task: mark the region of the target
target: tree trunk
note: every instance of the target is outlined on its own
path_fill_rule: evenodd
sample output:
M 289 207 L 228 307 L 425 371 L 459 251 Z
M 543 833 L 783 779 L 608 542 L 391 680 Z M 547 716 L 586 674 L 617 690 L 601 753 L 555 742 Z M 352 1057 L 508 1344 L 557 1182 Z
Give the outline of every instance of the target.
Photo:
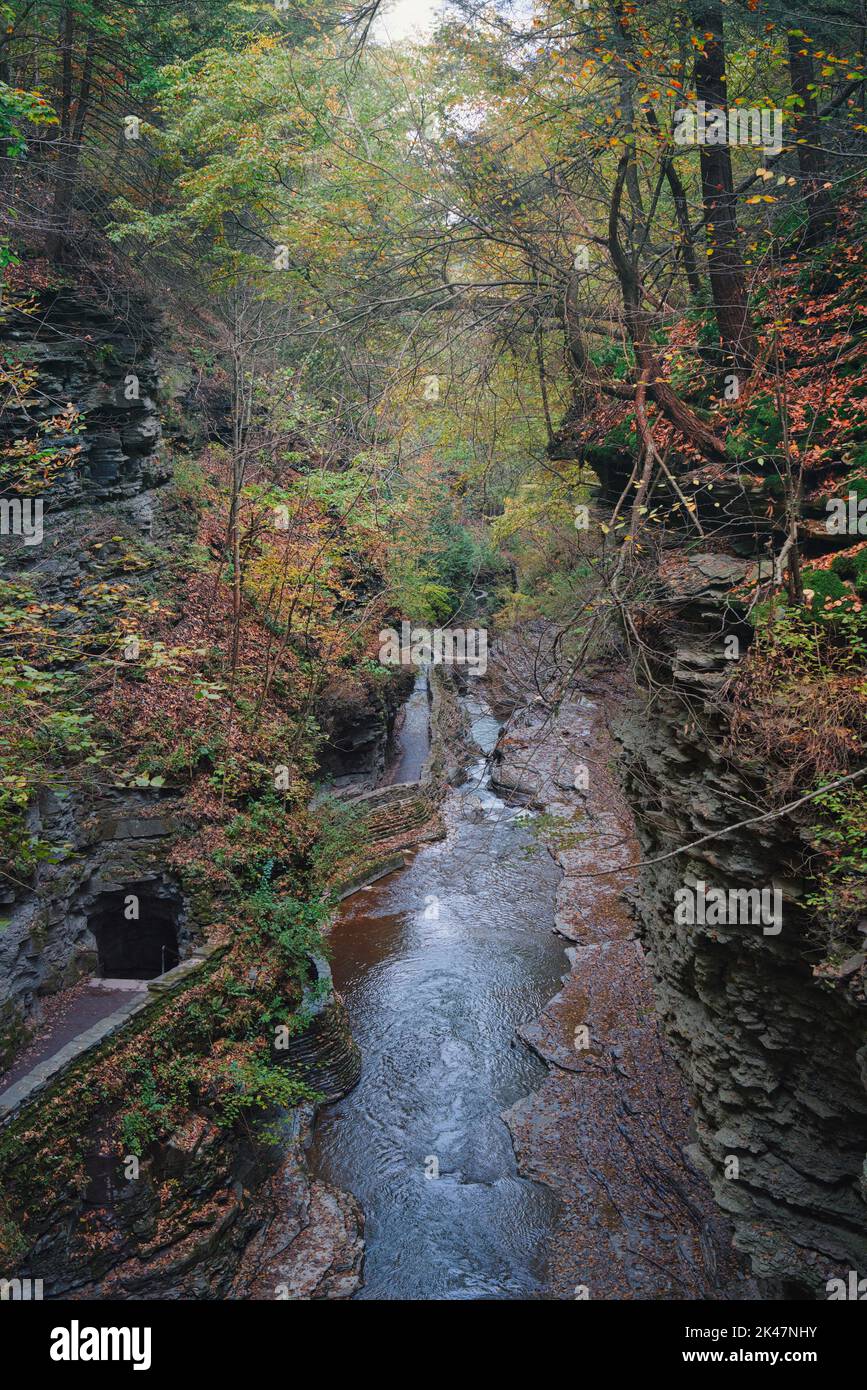
M 694 242 L 691 231 L 689 217 L 689 209 L 686 191 L 675 166 L 672 152 L 668 150 L 663 154 L 663 170 L 672 195 L 680 236 L 681 245 L 680 249 L 691 297 L 697 305 L 703 302 L 703 287 L 696 260 Z M 648 103 L 644 108 L 644 114 L 649 128 L 656 137 L 660 139 L 660 127 L 654 108 Z
M 723 349 L 740 373 L 748 375 L 755 361 L 757 346 L 749 314 L 744 268 L 737 222 L 730 151 L 727 143 L 700 144 L 700 164 L 709 256 L 708 261 L 712 301 Z M 718 0 L 692 0 L 690 11 L 701 47 L 696 50 L 694 83 L 698 100 L 704 102 L 708 111 L 715 110 L 728 114 L 722 8 Z
M 633 143 L 630 148 L 632 156 L 627 171 L 626 184 L 632 211 L 634 224 L 643 229 L 645 216 L 638 175 L 638 167 L 635 151 L 636 126 L 634 100 L 637 67 L 634 63 L 631 68 L 627 65 L 633 49 L 629 18 L 621 0 L 614 0 L 611 7 L 615 23 L 613 33 L 614 44 L 620 60 L 618 64 L 619 72 L 620 104 L 625 123 L 633 138 Z
M 642 285 L 637 264 L 624 250 L 620 240 L 618 226 L 628 155 L 624 155 L 621 160 L 610 206 L 608 236 L 609 252 L 620 284 L 624 308 L 624 318 L 642 380 L 647 383 L 647 391 L 662 412 L 681 434 L 707 458 L 722 459 L 726 457 L 725 444 L 673 390 L 665 379 L 663 366 L 651 347 L 651 325 L 644 307 Z
M 73 60 L 74 21 L 72 9 L 69 5 L 65 11 L 63 27 L 63 63 L 59 147 L 50 224 L 46 240 L 46 253 L 55 262 L 62 261 L 66 245 L 68 226 L 77 176 L 84 130 L 90 99 L 95 53 L 95 39 L 92 32 L 88 36 L 81 79 L 73 117 Z
M 788 36 L 789 67 L 792 92 L 802 103 L 793 113 L 793 128 L 795 135 L 795 143 L 807 210 L 807 224 L 804 239 L 805 246 L 816 246 L 830 239 L 835 229 L 836 219 L 833 205 L 824 186 L 826 166 L 815 96 L 814 67 L 812 57 L 802 39 L 790 32 Z
M 681 241 L 681 254 L 691 296 L 697 304 L 703 300 L 702 285 L 696 261 L 694 243 L 690 228 L 688 202 L 684 186 L 675 167 L 671 150 L 663 154 L 662 169 L 672 195 Z M 635 116 L 631 98 L 633 77 L 629 85 L 625 84 L 626 73 L 639 74 L 641 67 L 641 60 L 638 54 L 632 31 L 633 17 L 619 0 L 613 7 L 616 22 L 615 41 L 625 69 L 621 82 L 621 91 L 625 85 L 630 97 L 627 113 L 631 132 L 636 137 Z M 658 118 L 652 102 L 642 104 L 643 114 L 649 128 L 655 137 L 661 141 L 661 132 Z M 630 178 L 635 178 L 634 161 L 627 173 L 627 185 L 631 200 L 635 203 L 630 184 Z M 638 192 L 638 204 L 642 223 L 645 219 Z M 621 103 L 626 107 L 621 95 Z

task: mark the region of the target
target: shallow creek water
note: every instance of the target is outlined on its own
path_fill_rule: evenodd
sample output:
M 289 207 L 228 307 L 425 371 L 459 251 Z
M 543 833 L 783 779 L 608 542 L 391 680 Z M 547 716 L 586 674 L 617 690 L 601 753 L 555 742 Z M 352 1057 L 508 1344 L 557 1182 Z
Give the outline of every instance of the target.
M 531 839 L 519 816 L 488 789 L 484 756 L 495 744 L 498 724 L 482 701 L 471 696 L 464 700 L 480 755 L 463 786 L 450 791 L 443 806 L 448 838 L 420 849 L 409 866 L 346 900 L 332 934 L 334 981 L 346 1001 L 363 1058 L 362 1080 L 348 1097 L 319 1113 L 310 1162 L 316 1175 L 357 1195 L 366 1213 L 365 1280 L 360 1299 L 513 1299 L 544 1296 L 544 1252 L 558 1204 L 548 1189 L 520 1177 L 502 1111 L 539 1085 L 545 1066 L 515 1038 L 515 1028 L 533 1019 L 558 988 L 567 965 L 563 941 L 552 932 L 558 869 L 544 851 L 527 852 Z M 403 739 L 428 738 L 417 720 L 406 720 Z

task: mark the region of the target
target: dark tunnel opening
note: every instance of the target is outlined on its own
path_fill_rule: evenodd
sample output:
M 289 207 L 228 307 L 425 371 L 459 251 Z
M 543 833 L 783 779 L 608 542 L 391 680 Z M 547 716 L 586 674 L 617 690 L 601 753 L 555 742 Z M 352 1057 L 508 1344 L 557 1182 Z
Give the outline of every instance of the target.
M 88 916 L 88 925 L 97 943 L 99 973 L 103 978 L 152 979 L 179 964 L 178 931 L 179 902 L 154 892 L 154 885 L 131 884 L 123 889 L 102 894 L 95 902 Z

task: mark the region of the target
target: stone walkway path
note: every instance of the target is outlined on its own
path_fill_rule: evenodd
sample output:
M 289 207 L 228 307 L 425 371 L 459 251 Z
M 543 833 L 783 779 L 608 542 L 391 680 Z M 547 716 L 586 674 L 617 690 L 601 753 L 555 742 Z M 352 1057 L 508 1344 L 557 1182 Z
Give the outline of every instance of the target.
M 147 990 L 147 981 L 112 981 L 96 985 L 89 980 L 82 980 L 73 988 L 52 997 L 46 1001 L 45 1013 L 28 1047 L 18 1055 L 10 1069 L 0 1077 L 0 1096 L 35 1068 L 53 1057 L 75 1038 L 106 1018 Z

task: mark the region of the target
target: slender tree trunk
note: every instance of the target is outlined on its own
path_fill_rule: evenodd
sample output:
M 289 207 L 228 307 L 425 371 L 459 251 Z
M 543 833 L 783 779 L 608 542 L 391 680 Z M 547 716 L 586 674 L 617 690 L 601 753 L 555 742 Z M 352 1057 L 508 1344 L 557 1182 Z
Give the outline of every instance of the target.
M 632 155 L 627 171 L 626 185 L 635 225 L 644 228 L 645 214 L 638 176 L 638 169 L 634 141 L 636 130 L 634 95 L 638 69 L 634 63 L 631 68 L 626 65 L 634 50 L 630 26 L 630 19 L 621 0 L 613 0 L 611 7 L 615 23 L 613 32 L 614 44 L 619 57 L 619 76 L 620 104 L 624 120 L 634 140 L 630 147 Z
M 690 229 L 689 208 L 685 189 L 676 168 L 670 150 L 663 153 L 663 172 L 672 195 L 681 240 L 681 254 L 691 296 L 698 303 L 703 299 L 703 288 L 696 261 L 694 242 Z M 621 0 L 612 5 L 616 22 L 615 34 L 618 51 L 625 69 L 621 83 L 621 93 L 626 85 L 630 98 L 627 114 L 632 132 L 636 136 L 634 108 L 632 102 L 632 84 L 641 67 L 641 60 L 637 50 L 632 29 L 634 15 L 627 12 Z M 649 129 L 657 139 L 661 140 L 660 124 L 653 104 L 647 101 L 641 108 Z M 635 178 L 634 161 L 627 173 L 627 186 L 631 200 L 635 203 L 629 178 Z M 644 213 L 638 191 L 638 206 L 643 221 Z M 627 72 L 632 81 L 626 84 Z
M 833 204 L 824 186 L 826 166 L 815 96 L 814 66 L 811 54 L 801 38 L 790 32 L 788 36 L 789 65 L 792 93 L 801 103 L 793 113 L 793 126 L 796 149 L 807 209 L 807 224 L 804 241 L 807 246 L 816 246 L 830 239 L 835 229 L 836 219 Z
M 640 307 L 641 290 L 637 274 L 617 239 L 615 214 L 611 252 L 624 300 L 624 316 L 640 369 L 646 373 L 649 394 L 676 429 L 707 458 L 717 460 L 726 458 L 725 444 L 672 389 L 664 379 L 664 368 L 648 346 L 648 328 L 646 315 Z M 592 409 L 599 391 L 626 401 L 635 400 L 636 386 L 630 382 L 603 377 L 590 360 L 582 332 L 574 276 L 563 302 L 562 318 L 568 354 L 577 376 L 569 419 L 580 419 Z M 624 168 L 615 191 L 615 201 L 618 207 L 625 180 Z
M 663 170 L 673 198 L 676 217 L 680 234 L 681 254 L 691 296 L 695 303 L 700 303 L 703 299 L 703 287 L 696 259 L 694 242 L 690 226 L 688 201 L 685 189 L 675 166 L 672 151 L 667 151 L 663 156 Z M 644 114 L 649 128 L 655 136 L 660 137 L 660 127 L 653 105 L 647 104 L 644 108 Z
M 88 36 L 78 95 L 73 107 L 73 55 L 74 23 L 72 9 L 68 6 L 64 15 L 61 117 L 58 158 L 50 226 L 46 241 L 46 252 L 53 261 L 62 260 L 66 244 L 69 219 L 73 201 L 84 131 L 90 100 L 95 53 L 95 38 L 92 32 Z
M 541 324 L 537 321 L 534 335 L 541 396 L 547 436 L 547 443 L 549 448 L 554 438 L 554 434 L 547 388 L 547 382 Z
M 674 426 L 708 458 L 722 458 L 726 456 L 725 444 L 673 390 L 665 379 L 663 366 L 651 347 L 650 324 L 643 300 L 642 284 L 637 264 L 620 243 L 618 224 L 629 155 L 624 155 L 621 160 L 610 207 L 608 235 L 609 252 L 620 283 L 626 327 L 633 346 L 641 380 L 647 383 L 647 392 Z
M 749 375 L 757 354 L 757 345 L 749 314 L 745 275 L 736 214 L 737 199 L 734 192 L 731 159 L 726 135 L 726 143 L 701 143 L 700 164 L 709 256 L 708 263 L 712 300 L 723 349 L 740 373 Z M 707 110 L 722 111 L 728 119 L 728 110 L 722 6 L 719 0 L 692 0 L 690 11 L 700 45 L 696 52 L 694 82 L 697 99 L 705 103 Z

